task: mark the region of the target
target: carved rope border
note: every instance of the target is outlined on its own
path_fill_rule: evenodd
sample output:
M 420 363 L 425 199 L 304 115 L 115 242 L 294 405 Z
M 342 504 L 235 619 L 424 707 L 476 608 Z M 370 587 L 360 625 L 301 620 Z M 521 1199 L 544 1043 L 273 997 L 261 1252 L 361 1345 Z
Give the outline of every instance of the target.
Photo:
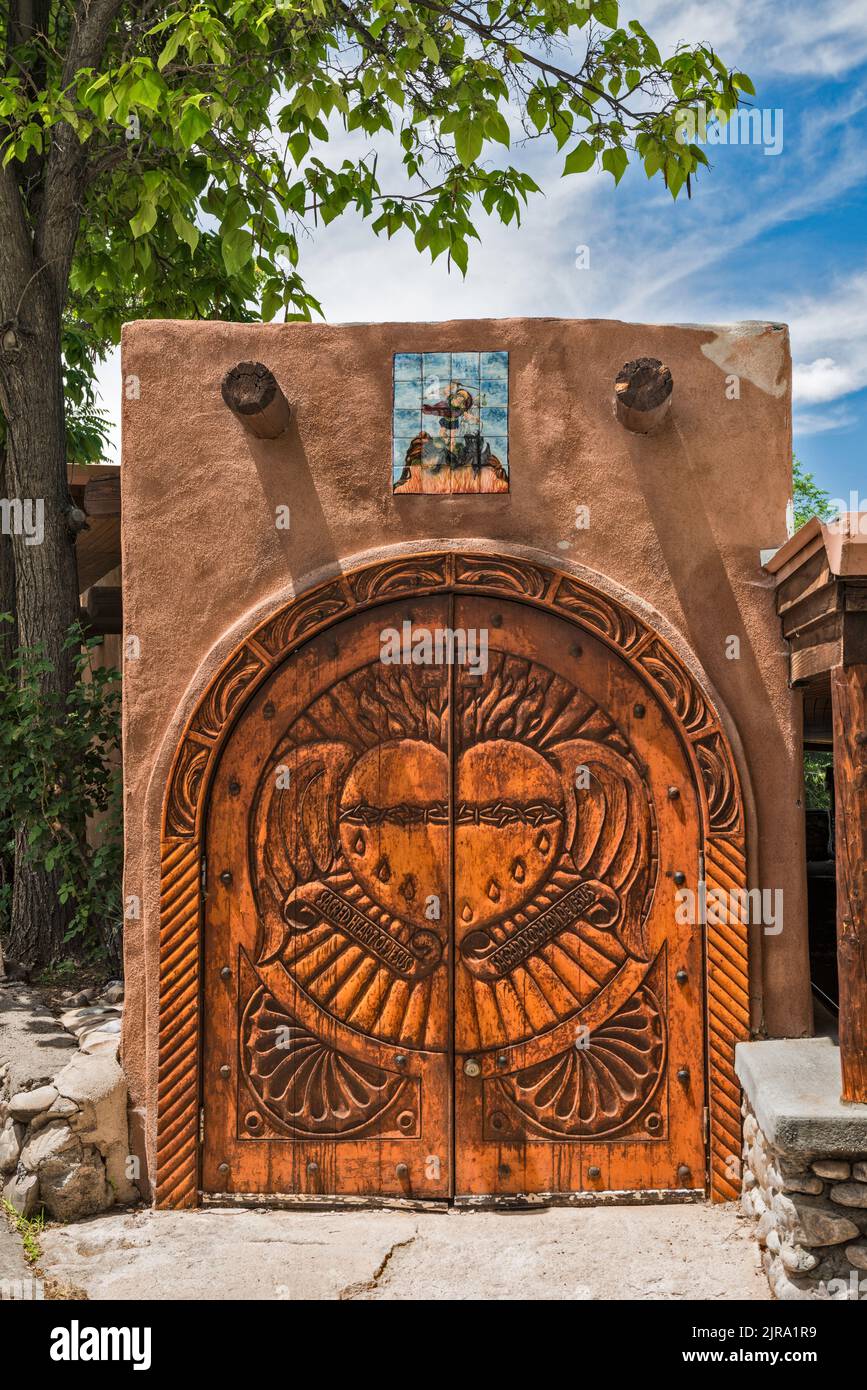
M 541 564 L 495 554 L 446 552 L 411 555 L 348 571 L 297 596 L 259 624 L 226 659 L 198 701 L 174 754 L 163 808 L 161 859 L 156 1205 L 165 1209 L 198 1205 L 198 1141 L 200 1022 L 201 861 L 208 788 L 221 749 L 248 698 L 297 647 L 337 621 L 380 604 L 417 595 L 465 592 L 517 600 L 554 613 L 588 629 L 630 664 L 674 719 L 689 758 L 701 807 L 707 889 L 746 889 L 745 826 L 740 782 L 729 742 L 710 699 L 671 647 L 649 624 L 618 601 L 567 574 Z M 710 1143 L 709 1188 L 714 1201 L 730 1200 L 739 1196 L 741 1141 L 740 1089 L 734 1070 L 734 1045 L 749 1036 L 747 926 L 736 920 L 707 924 L 706 937 L 707 1075 Z

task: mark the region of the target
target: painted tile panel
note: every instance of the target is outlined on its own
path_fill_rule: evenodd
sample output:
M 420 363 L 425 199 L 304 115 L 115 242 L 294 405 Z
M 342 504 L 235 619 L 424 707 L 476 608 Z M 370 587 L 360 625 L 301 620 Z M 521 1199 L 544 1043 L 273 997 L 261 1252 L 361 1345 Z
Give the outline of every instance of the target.
M 507 351 L 465 351 L 393 354 L 392 483 L 394 494 L 431 493 L 492 493 L 509 491 L 508 436 L 509 389 Z

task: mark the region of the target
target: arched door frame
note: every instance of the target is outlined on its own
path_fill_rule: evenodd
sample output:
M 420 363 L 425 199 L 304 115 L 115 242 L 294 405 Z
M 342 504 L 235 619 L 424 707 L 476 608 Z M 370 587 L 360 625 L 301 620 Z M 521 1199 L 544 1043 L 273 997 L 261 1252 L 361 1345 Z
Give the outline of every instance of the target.
M 698 796 L 707 893 L 747 890 L 744 804 L 736 763 L 720 715 L 707 692 L 674 649 L 638 611 L 581 579 L 542 563 L 488 552 L 447 551 L 410 554 L 351 569 L 298 595 L 263 619 L 224 660 L 199 698 L 181 736 L 171 766 L 163 807 L 161 842 L 156 1204 L 169 1209 L 198 1204 L 200 1076 L 200 967 L 204 823 L 210 782 L 224 743 L 249 698 L 285 659 L 307 640 L 354 613 L 412 596 L 455 593 L 497 596 L 533 605 L 587 629 L 623 658 L 668 712 L 686 751 Z M 705 930 L 707 1063 L 710 1194 L 715 1201 L 738 1197 L 741 1147 L 740 1089 L 734 1071 L 735 1044 L 749 1036 L 747 928 L 736 911 L 732 920 L 717 910 Z

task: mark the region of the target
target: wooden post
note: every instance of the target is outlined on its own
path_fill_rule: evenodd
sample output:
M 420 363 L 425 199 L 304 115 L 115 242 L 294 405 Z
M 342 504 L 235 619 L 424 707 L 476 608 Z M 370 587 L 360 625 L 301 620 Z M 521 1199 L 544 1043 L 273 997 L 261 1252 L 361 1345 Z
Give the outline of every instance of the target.
M 289 425 L 291 413 L 289 405 L 272 372 L 261 363 L 242 362 L 228 372 L 223 380 L 221 390 L 224 402 L 248 432 L 259 438 L 274 439 L 283 433 Z
M 837 909 L 837 939 L 839 994 L 839 1032 L 843 1088 L 842 1101 L 867 1103 L 867 665 L 835 666 L 831 671 L 835 800 Z
M 627 363 L 622 367 L 615 381 L 616 418 L 629 431 L 645 434 L 657 429 L 665 417 L 671 405 L 673 385 L 670 370 L 659 359 L 643 357 Z

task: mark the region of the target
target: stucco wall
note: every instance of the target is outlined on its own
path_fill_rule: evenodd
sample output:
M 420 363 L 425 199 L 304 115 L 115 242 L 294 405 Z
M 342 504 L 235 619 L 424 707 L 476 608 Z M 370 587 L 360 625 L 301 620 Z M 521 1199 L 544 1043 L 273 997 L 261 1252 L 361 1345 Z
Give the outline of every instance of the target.
M 220 660 L 253 620 L 324 572 L 385 551 L 472 542 L 602 576 L 645 612 L 685 656 L 692 651 L 728 723 L 744 781 L 752 885 L 785 891 L 785 926 L 776 936 L 751 931 L 754 1026 L 778 1037 L 810 1032 L 800 757 L 800 696 L 788 690 L 786 655 L 759 551 L 783 544 L 791 485 L 790 357 L 787 331 L 779 325 L 749 324 L 733 328 L 630 325 L 618 322 L 533 319 L 343 326 L 144 322 L 126 327 L 123 342 L 123 570 L 125 634 L 140 639 L 140 656 L 125 663 L 126 893 L 142 900 L 141 918 L 127 922 L 124 1056 L 134 1107 L 133 1141 L 139 1153 L 150 1147 L 155 1086 L 160 813 L 169 761 L 184 720 Z M 391 363 L 393 351 L 510 351 L 510 494 L 394 497 L 391 492 Z M 221 377 L 240 360 L 261 360 L 274 371 L 293 407 L 293 424 L 276 442 L 252 441 L 230 415 L 220 396 Z M 674 405 L 658 435 L 632 436 L 613 418 L 612 381 L 623 362 L 643 354 L 666 361 L 674 377 Z M 275 527 L 275 507 L 291 508 L 290 530 Z M 590 527 L 575 529 L 576 506 L 590 506 Z M 740 638 L 740 658 L 728 659 L 730 636 Z

